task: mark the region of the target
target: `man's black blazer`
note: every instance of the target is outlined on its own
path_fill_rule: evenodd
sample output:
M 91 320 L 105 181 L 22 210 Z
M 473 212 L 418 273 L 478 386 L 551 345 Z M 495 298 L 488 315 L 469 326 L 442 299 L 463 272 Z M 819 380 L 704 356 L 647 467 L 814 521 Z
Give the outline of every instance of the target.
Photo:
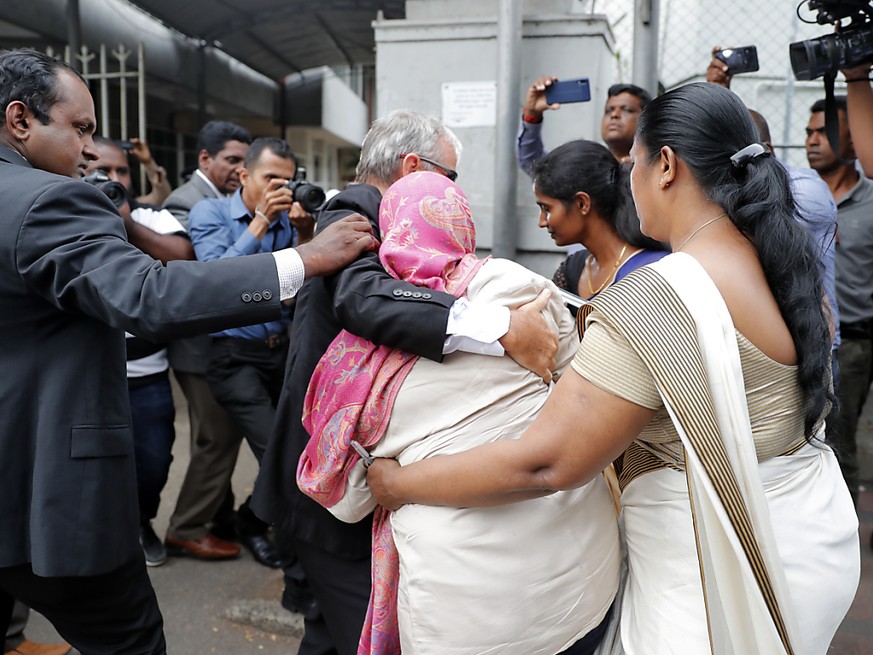
M 127 242 L 121 218 L 109 200 L 92 185 L 32 168 L 18 153 L 0 145 L 0 403 L 0 568 L 29 563 L 39 576 L 81 576 L 105 573 L 141 554 L 138 543 L 138 518 L 131 424 L 125 369 L 124 331 L 158 342 L 186 335 L 271 320 L 279 316 L 279 291 L 275 260 L 268 254 L 209 262 L 172 262 L 165 267 Z
M 310 437 L 300 421 L 308 383 L 318 362 L 340 330 L 344 328 L 377 344 L 400 348 L 436 361 L 441 361 L 449 310 L 456 297 L 441 292 L 429 291 L 429 299 L 413 293 L 418 287 L 388 276 L 375 253 L 367 253 L 336 275 L 324 278 L 312 278 L 305 283 L 297 299 L 284 387 L 278 405 L 275 427 L 262 462 L 251 506 L 264 519 L 277 524 L 282 531 L 337 555 L 352 558 L 368 557 L 371 549 L 371 517 L 353 525 L 343 523 L 298 490 L 296 482 L 297 463 Z M 379 235 L 378 214 L 381 194 L 374 186 L 353 185 L 332 198 L 318 217 L 318 231 L 355 211 L 370 219 L 375 234 Z

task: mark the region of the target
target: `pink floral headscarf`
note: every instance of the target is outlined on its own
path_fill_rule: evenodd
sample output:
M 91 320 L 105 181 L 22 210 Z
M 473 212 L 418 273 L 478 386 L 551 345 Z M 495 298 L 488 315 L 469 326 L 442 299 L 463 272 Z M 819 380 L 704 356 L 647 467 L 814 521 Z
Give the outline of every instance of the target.
M 386 430 L 397 391 L 419 357 L 401 350 L 380 346 L 342 330 L 323 355 L 311 379 L 305 401 L 302 420 L 311 437 L 297 467 L 297 478 L 299 489 L 326 507 L 334 506 L 344 496 L 349 470 L 360 458 L 349 445 L 354 440 L 367 447 L 379 442 Z M 458 186 L 440 174 L 419 171 L 398 180 L 386 191 L 380 206 L 380 228 L 383 239 L 378 254 L 387 272 L 397 279 L 460 297 L 484 261 L 475 256 L 475 231 L 468 200 Z M 399 562 L 388 518 L 390 513 L 380 508 L 375 511 L 373 529 L 372 590 L 358 655 L 392 655 L 400 653 L 397 613 L 397 593 Z

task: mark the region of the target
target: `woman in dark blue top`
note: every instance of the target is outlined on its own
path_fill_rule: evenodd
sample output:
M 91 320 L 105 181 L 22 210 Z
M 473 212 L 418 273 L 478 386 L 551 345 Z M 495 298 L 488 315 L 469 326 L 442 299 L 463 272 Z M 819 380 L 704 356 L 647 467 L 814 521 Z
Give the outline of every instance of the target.
M 631 272 L 668 254 L 664 246 L 642 234 L 630 191 L 629 173 L 602 144 L 586 140 L 575 140 L 564 144 L 537 161 L 533 168 L 534 190 L 540 210 L 539 226 L 547 229 L 557 245 L 564 246 L 580 243 L 585 249 L 569 255 L 556 271 L 553 280 L 559 287 L 586 299 L 590 299 Z

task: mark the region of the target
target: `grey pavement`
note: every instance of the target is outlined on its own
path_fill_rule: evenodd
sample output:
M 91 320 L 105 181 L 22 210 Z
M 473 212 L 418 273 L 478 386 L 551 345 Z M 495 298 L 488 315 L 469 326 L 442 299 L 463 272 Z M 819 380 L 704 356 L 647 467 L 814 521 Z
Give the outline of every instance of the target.
M 302 625 L 301 617 L 286 611 L 277 603 L 282 591 L 282 574 L 257 564 L 245 550 L 240 558 L 232 561 L 207 563 L 188 558 L 172 558 L 163 566 L 149 569 L 164 616 L 169 655 L 198 655 L 208 653 L 231 655 L 265 654 L 270 655 L 291 655 L 297 652 Z M 873 552 L 869 546 L 873 529 L 873 397 L 867 403 L 859 427 L 859 448 L 862 476 L 866 481 L 859 504 L 861 524 L 862 580 L 855 600 L 827 655 L 868 655 L 873 652 Z M 170 478 L 162 496 L 161 509 L 154 525 L 158 535 L 163 535 L 177 496 L 188 458 L 188 423 L 183 398 L 177 393 L 177 436 Z M 243 499 L 250 491 L 258 465 L 245 446 L 232 479 L 237 499 Z M 44 618 L 34 612 L 26 635 L 31 639 L 46 642 L 62 641 Z

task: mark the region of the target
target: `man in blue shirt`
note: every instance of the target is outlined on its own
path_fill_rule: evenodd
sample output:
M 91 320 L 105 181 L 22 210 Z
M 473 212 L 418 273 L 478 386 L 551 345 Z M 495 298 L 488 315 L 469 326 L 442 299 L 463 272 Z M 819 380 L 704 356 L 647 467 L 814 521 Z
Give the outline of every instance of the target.
M 189 215 L 190 236 L 198 260 L 207 261 L 275 251 L 310 241 L 314 232 L 314 219 L 294 201 L 291 190 L 286 186 L 296 173 L 296 160 L 286 141 L 275 138 L 260 138 L 251 143 L 240 174 L 241 187 L 230 197 L 222 199 L 204 199 L 195 205 Z M 239 426 L 259 463 L 273 425 L 276 404 L 282 387 L 288 347 L 288 331 L 291 321 L 291 306 L 286 306 L 279 320 L 214 333 L 209 358 L 207 378 L 212 394 Z M 260 563 L 276 568 L 286 563 L 266 536 L 266 526 L 250 513 L 247 499 L 238 511 L 238 532 L 242 542 Z M 239 442 L 226 447 L 238 449 Z M 248 301 L 260 301 L 253 295 Z

